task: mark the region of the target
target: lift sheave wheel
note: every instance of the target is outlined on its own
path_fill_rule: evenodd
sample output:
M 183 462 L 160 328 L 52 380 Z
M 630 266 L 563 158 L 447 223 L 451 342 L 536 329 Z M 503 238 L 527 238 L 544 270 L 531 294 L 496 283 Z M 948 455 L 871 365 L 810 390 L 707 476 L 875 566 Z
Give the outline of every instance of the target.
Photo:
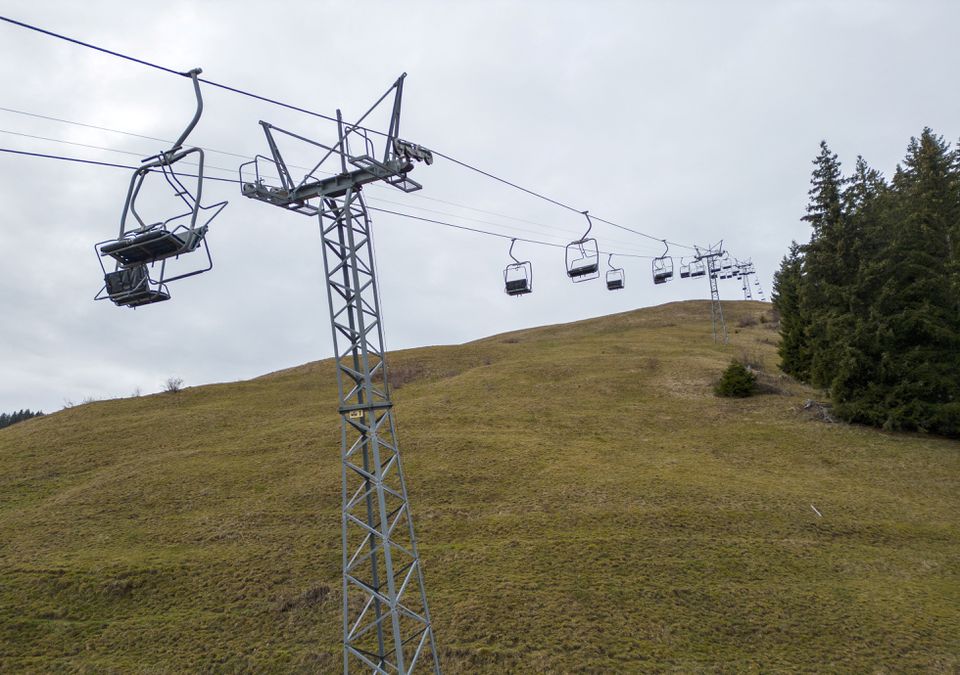
M 95 247 L 104 275 L 104 285 L 94 299 L 109 299 L 119 306 L 134 307 L 170 299 L 165 285 L 170 282 L 207 271 L 212 268 L 212 259 L 206 243 L 206 235 L 209 224 L 227 204 L 226 200 L 206 207 L 201 205 L 204 163 L 204 152 L 200 147 L 183 148 L 184 141 L 199 121 L 203 108 L 198 78 L 200 68 L 184 74 L 193 81 L 197 104 L 193 118 L 170 149 L 145 159 L 131 178 L 121 218 L 120 232 L 117 238 L 97 243 Z M 149 176 L 160 173 L 176 199 L 183 203 L 185 210 L 158 222 L 146 222 L 137 209 L 137 200 Z M 206 266 L 186 270 L 174 271 L 167 267 L 167 261 L 201 249 L 206 252 Z M 196 184 L 192 190 L 186 186 L 173 166 L 189 155 L 196 155 Z M 108 272 L 104 264 L 105 257 L 114 261 L 114 271 Z M 158 276 L 155 280 L 150 273 L 159 262 Z M 201 212 L 205 217 L 201 223 Z
M 518 296 L 532 292 L 532 265 L 530 261 L 519 261 L 513 254 L 513 247 L 516 240 L 512 238 L 509 255 L 515 261 L 504 269 L 504 277 L 505 291 L 507 295 Z

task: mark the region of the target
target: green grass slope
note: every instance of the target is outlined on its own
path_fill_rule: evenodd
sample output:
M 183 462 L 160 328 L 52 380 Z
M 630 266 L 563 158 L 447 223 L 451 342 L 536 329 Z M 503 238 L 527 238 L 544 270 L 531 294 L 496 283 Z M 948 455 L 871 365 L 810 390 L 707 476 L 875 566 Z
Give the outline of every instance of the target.
M 726 349 L 712 344 L 707 302 L 683 302 L 571 324 L 501 335 L 460 346 L 417 349 L 391 354 L 400 440 L 438 644 L 446 673 L 716 671 L 958 672 L 960 663 L 960 443 L 816 421 L 800 409 L 813 392 L 776 379 L 775 332 L 765 323 L 735 328 L 770 307 L 748 301 L 724 304 L 733 338 Z M 162 673 L 169 672 L 337 672 L 340 668 L 340 504 L 339 431 L 332 363 L 325 361 L 243 382 L 186 389 L 182 392 L 83 405 L 0 429 L 0 672 Z M 710 388 L 732 356 L 743 353 L 765 364 L 768 381 L 782 390 L 743 400 L 715 398 Z

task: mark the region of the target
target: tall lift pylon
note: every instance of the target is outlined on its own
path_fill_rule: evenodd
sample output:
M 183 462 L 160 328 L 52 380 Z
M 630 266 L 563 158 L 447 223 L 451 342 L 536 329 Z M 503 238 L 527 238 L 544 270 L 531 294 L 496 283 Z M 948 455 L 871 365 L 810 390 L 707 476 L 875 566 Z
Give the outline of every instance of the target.
M 394 675 L 440 669 L 405 482 L 392 407 L 369 213 L 362 197 L 362 185 L 380 180 L 409 193 L 422 187 L 407 177 L 414 160 L 432 163 L 431 151 L 398 139 L 404 73 L 355 124 L 345 125 L 338 110 L 338 142 L 330 147 L 261 122 L 271 151 L 271 158 L 260 156 L 241 167 L 242 194 L 301 214 L 319 216 L 327 294 L 335 354 L 341 423 L 343 672 L 365 672 Z M 298 183 L 293 180 L 276 144 L 275 131 L 323 149 L 323 159 Z M 392 91 L 395 95 L 383 155 L 375 158 L 370 133 L 359 126 Z M 270 163 L 282 182 L 281 186 L 266 186 L 259 169 L 260 162 Z M 316 177 L 321 167 L 329 160 L 339 161 L 333 177 Z M 355 155 L 350 152 L 350 137 L 359 138 L 363 154 Z M 252 181 L 244 182 L 245 173 L 252 166 L 255 174 Z
M 709 281 L 711 296 L 711 314 L 714 342 L 718 342 L 718 323 L 720 328 L 723 345 L 728 344 L 728 337 L 721 306 L 717 282 L 717 278 L 720 271 L 719 259 L 725 255 L 721 241 L 705 250 L 696 247 L 696 261 L 702 261 L 706 263 L 707 273 L 706 275 Z

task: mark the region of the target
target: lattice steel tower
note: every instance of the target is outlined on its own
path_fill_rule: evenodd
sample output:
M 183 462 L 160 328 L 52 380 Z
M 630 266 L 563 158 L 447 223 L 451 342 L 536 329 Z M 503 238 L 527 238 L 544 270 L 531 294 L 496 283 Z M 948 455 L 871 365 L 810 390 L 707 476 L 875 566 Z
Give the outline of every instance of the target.
M 712 246 L 705 251 L 697 248 L 695 258 L 699 261 L 706 261 L 707 275 L 709 281 L 711 294 L 711 316 L 714 341 L 718 340 L 718 323 L 721 329 L 723 344 L 727 344 L 728 338 L 719 295 L 717 278 L 722 268 L 716 263 L 724 254 L 721 241 L 716 246 Z
M 319 219 L 328 302 L 334 344 L 341 419 L 342 500 L 342 552 L 343 670 L 388 674 L 440 670 L 398 444 L 391 400 L 369 215 L 361 191 L 366 183 L 383 181 L 409 193 L 422 187 L 407 176 L 415 160 L 432 163 L 430 151 L 398 138 L 404 74 L 355 124 L 345 126 L 338 110 L 338 143 L 329 147 L 262 122 L 272 157 L 259 157 L 241 168 L 242 194 Z M 323 159 L 297 184 L 291 178 L 276 141 L 276 131 L 323 149 Z M 370 131 L 359 126 L 393 91 L 394 101 L 382 156 L 376 159 Z M 278 171 L 281 186 L 266 186 L 259 171 L 261 160 Z M 321 166 L 330 158 L 340 163 L 333 176 L 317 178 Z M 362 155 L 350 152 L 351 135 L 362 145 Z M 251 182 L 243 177 L 251 165 L 256 173 Z

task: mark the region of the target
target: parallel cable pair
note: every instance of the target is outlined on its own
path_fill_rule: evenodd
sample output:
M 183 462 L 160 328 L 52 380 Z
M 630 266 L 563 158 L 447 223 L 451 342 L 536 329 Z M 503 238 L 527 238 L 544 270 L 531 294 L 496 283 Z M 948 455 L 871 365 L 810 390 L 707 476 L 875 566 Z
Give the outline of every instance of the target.
M 1 15 L 0 20 L 10 24 L 96 51 L 170 74 L 180 76 L 189 76 L 189 72 L 183 72 L 90 43 Z M 452 163 L 574 213 L 582 214 L 584 211 L 508 180 L 444 153 L 434 150 L 433 154 Z M 197 77 L 198 82 L 281 107 L 332 122 L 338 122 L 336 117 L 311 110 L 205 78 Z M 592 216 L 597 220 L 611 226 L 654 241 L 667 243 L 673 246 L 693 250 L 694 246 L 669 241 L 597 216 Z M 381 131 L 356 125 L 355 129 L 381 136 L 387 136 Z

